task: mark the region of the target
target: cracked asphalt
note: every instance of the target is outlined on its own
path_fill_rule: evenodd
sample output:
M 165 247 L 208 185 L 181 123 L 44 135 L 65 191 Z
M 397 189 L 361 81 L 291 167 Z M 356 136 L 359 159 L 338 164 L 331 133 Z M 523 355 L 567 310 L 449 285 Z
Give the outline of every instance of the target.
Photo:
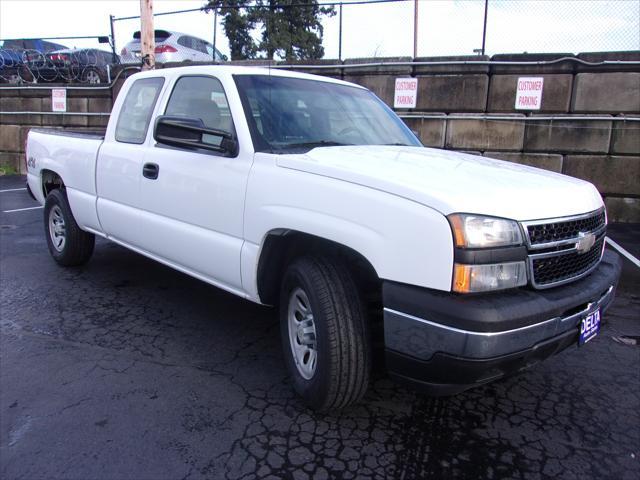
M 599 336 L 582 348 L 573 348 L 516 376 L 449 398 L 428 398 L 394 384 L 379 370 L 362 404 L 335 415 L 317 415 L 305 408 L 291 390 L 282 358 L 275 312 L 242 300 L 105 241 L 98 241 L 93 259 L 84 268 L 60 269 L 48 255 L 43 232 L 42 209 L 0 214 L 0 477 L 4 479 L 130 479 L 267 478 L 271 479 L 390 478 L 639 479 L 640 475 L 640 347 L 614 340 L 618 336 L 640 337 L 640 270 L 626 261 L 623 280 Z M 638 251 L 640 226 L 611 226 L 610 235 L 632 251 Z M 24 191 L 0 193 L 0 211 L 35 206 Z M 0 190 L 23 187 L 24 177 L 0 177 Z

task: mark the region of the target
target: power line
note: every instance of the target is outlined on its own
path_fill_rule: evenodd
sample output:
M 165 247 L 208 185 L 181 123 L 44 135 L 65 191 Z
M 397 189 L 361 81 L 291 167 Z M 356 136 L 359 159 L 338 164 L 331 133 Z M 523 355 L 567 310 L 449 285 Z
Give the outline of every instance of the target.
M 373 4 L 396 3 L 404 3 L 415 0 L 358 0 L 354 1 L 336 1 L 332 2 L 304 3 L 280 4 L 272 5 L 269 7 L 278 8 L 308 7 L 317 6 L 328 6 L 351 5 Z M 253 5 L 237 6 L 228 6 L 212 7 L 206 6 L 198 8 L 179 10 L 164 12 L 154 13 L 153 16 L 159 16 L 195 12 L 201 11 L 208 12 L 216 8 L 221 9 L 234 9 L 238 10 L 243 9 L 252 9 L 264 7 L 266 5 L 251 4 Z M 114 21 L 138 19 L 141 17 L 139 16 L 115 17 Z

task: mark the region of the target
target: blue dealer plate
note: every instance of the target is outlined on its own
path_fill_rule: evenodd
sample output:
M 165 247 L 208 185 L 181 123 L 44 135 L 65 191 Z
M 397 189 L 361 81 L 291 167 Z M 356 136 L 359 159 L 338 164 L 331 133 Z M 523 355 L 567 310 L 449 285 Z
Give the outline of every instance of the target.
M 579 346 L 584 344 L 595 337 L 598 333 L 600 329 L 601 314 L 599 309 L 589 314 L 581 320 L 580 329 Z

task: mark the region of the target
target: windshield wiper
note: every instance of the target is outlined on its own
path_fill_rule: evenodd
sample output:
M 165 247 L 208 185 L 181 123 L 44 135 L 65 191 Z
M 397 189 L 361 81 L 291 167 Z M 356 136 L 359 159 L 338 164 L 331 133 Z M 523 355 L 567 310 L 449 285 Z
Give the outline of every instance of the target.
M 332 141 L 322 140 L 318 141 L 304 142 L 285 144 L 287 145 L 278 146 L 277 150 L 289 149 L 294 148 L 313 148 L 318 147 L 337 146 L 341 146 L 354 145 L 352 144 L 344 143 Z
M 403 143 L 395 142 L 397 143 L 390 143 L 382 144 L 382 146 L 416 146 L 414 145 Z

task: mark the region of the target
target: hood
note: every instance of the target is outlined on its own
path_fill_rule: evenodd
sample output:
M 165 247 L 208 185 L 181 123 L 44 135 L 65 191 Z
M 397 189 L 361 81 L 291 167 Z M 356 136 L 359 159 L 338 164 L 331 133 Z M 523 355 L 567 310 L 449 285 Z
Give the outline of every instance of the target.
M 379 190 L 411 200 L 437 210 L 445 215 L 456 212 L 481 214 L 512 219 L 522 221 L 567 216 L 593 211 L 601 207 L 603 203 L 599 193 L 593 185 L 585 181 L 540 169 L 479 156 L 429 148 L 377 146 L 318 147 L 305 154 L 280 155 L 277 159 L 278 166 L 329 177 Z

